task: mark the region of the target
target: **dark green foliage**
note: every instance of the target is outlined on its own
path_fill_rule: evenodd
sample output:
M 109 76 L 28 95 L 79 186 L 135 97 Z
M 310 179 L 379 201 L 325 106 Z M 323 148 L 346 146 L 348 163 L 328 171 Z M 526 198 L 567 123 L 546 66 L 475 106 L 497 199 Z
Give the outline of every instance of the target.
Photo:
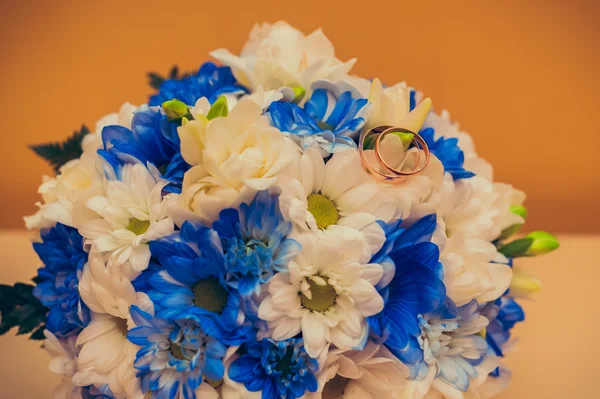
M 508 257 L 517 257 L 526 256 L 527 252 L 533 243 L 534 239 L 526 237 L 511 242 L 507 244 L 500 246 L 498 249 L 499 252 Z
M 149 80 L 149 84 L 152 88 L 159 91 L 162 84 L 165 80 L 174 80 L 172 79 L 178 80 L 183 79 L 192 75 L 189 73 L 180 73 L 178 65 L 174 65 L 171 69 L 167 76 L 165 77 L 156 72 L 151 72 L 147 74 Z
M 48 161 L 55 170 L 57 174 L 60 167 L 69 161 L 80 157 L 82 153 L 81 145 L 84 137 L 91 131 L 84 125 L 82 125 L 81 130 L 73 132 L 73 135 L 63 142 L 59 142 L 30 146 L 31 149 L 38 155 Z
M 44 339 L 43 331 L 45 327 L 48 309 L 42 305 L 38 299 L 33 296 L 33 286 L 28 284 L 17 283 L 13 286 L 0 284 L 0 315 L 1 319 L 0 326 L 0 335 L 4 334 L 14 327 L 18 328 L 17 335 L 32 333 L 29 339 L 39 340 Z

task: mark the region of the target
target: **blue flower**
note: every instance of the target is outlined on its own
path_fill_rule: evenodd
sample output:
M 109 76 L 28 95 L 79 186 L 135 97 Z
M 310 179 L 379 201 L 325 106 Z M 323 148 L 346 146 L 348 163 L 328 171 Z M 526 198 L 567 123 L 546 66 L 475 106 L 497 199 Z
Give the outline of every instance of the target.
M 521 322 L 525 320 L 525 314 L 521 306 L 511 297 L 504 295 L 495 301 L 487 304 L 482 311 L 490 321 L 486 329 L 486 340 L 497 356 L 503 356 L 503 347 L 510 339 L 511 335 L 511 331 L 514 327 L 516 323 Z
M 49 308 L 49 312 L 46 327 L 51 332 L 58 337 L 65 337 L 76 335 L 89 323 L 90 317 L 88 308 L 79 297 L 78 285 L 84 264 L 87 262 L 88 256 L 83 247 L 83 239 L 76 229 L 59 223 L 55 227 L 41 231 L 42 242 L 32 244 L 34 249 L 44 264 L 38 271 L 37 284 L 33 291 L 33 295 L 45 306 Z
M 228 284 L 238 290 L 248 308 L 246 310 L 256 316 L 257 304 L 251 300 L 254 295 L 259 296 L 261 285 L 268 283 L 276 272 L 286 272 L 288 268 L 288 263 L 300 250 L 300 244 L 296 241 L 287 237 L 292 229 L 292 223 L 284 220 L 279 208 L 278 195 L 272 195 L 265 191 L 260 191 L 250 205 L 243 203 L 238 210 L 231 208 L 223 210 L 220 214 L 218 220 L 213 223 L 213 229 L 218 233 L 224 250 L 225 264 L 228 274 Z
M 469 178 L 476 175 L 472 172 L 468 171 L 464 169 L 464 154 L 458 145 L 458 139 L 453 137 L 451 138 L 440 137 L 435 139 L 435 130 L 431 127 L 423 127 L 418 133 L 426 142 L 430 150 L 441 162 L 444 167 L 445 172 L 450 173 L 454 180 Z M 416 90 L 410 90 L 410 110 L 412 111 L 416 106 Z
M 386 240 L 382 248 L 370 262 L 383 264 L 385 270 L 384 277 L 377 287 L 384 300 L 384 309 L 377 315 L 368 318 L 372 334 L 378 343 L 383 343 L 405 363 L 410 364 L 418 362 L 422 357 L 421 351 L 401 352 L 422 333 L 418 316 L 431 312 L 440 307 L 446 297 L 446 290 L 442 280 L 442 268 L 439 262 L 439 248 L 430 241 L 436 225 L 436 215 L 430 215 L 422 218 L 408 228 L 402 228 L 399 221 L 388 225 L 381 223 L 386 235 Z
M 137 326 L 128 332 L 128 338 L 132 343 L 141 347 L 137 353 L 134 365 L 141 380 L 141 385 L 144 395 L 152 391 L 152 397 L 175 399 L 182 397 L 186 399 L 196 399 L 195 391 L 205 379 L 218 380 L 222 378 L 224 374 L 223 358 L 228 348 L 205 331 L 202 321 L 193 315 L 184 316 L 173 320 L 169 320 L 158 317 L 154 317 L 133 305 L 130 311 L 133 320 Z
M 135 112 L 131 129 L 117 125 L 106 126 L 102 131 L 103 149 L 99 149 L 98 153 L 107 161 L 116 172 L 117 178 L 121 178 L 118 172 L 123 164 L 130 163 L 141 163 L 145 165 L 150 162 L 163 174 L 163 178 L 171 182 L 164 190 L 179 193 L 184 174 L 190 167 L 183 159 L 180 152 L 180 142 L 177 130 L 178 125 L 168 120 L 162 109 L 143 105 Z
M 92 386 L 87 386 L 82 388 L 81 395 L 82 399 L 114 399 L 114 395 L 107 384 L 98 387 Z
M 300 144 L 305 149 L 316 143 L 327 153 L 332 153 L 349 148 L 356 148 L 356 139 L 359 131 L 365 124 L 364 114 L 367 110 L 368 100 L 363 98 L 355 98 L 351 91 L 345 91 L 338 96 L 334 95 L 332 91 L 320 88 L 314 91 L 310 100 L 301 108 L 297 104 L 285 102 L 275 102 L 271 104 L 268 113 L 272 125 L 288 135 Z
M 207 62 L 202 65 L 197 73 L 183 79 L 177 80 L 167 80 L 163 82 L 158 93 L 152 96 L 149 101 L 149 106 L 160 105 L 165 101 L 173 99 L 177 99 L 191 106 L 195 105 L 196 101 L 203 97 L 207 97 L 211 105 L 220 95 L 227 94 L 242 94 L 247 92 L 247 89 L 237 83 L 229 67 L 218 67 L 211 62 Z
M 302 339 L 290 339 L 283 341 L 276 341 L 269 339 L 264 339 L 259 342 L 252 343 L 247 345 L 247 352 L 231 363 L 227 374 L 231 380 L 244 384 L 247 390 L 251 392 L 262 391 L 262 399 L 276 399 L 280 398 L 293 399 L 301 397 L 306 391 L 315 392 L 319 386 L 315 376 L 319 367 L 316 359 L 310 358 L 304 349 L 304 345 Z
M 154 303 L 157 316 L 169 319 L 193 316 L 200 320 L 205 332 L 228 345 L 238 345 L 251 338 L 250 327 L 243 317 L 241 309 L 241 297 L 237 290 L 227 283 L 227 273 L 223 250 L 217 233 L 212 229 L 186 221 L 178 232 L 150 243 L 150 252 L 160 267 L 153 266 L 143 273 L 152 274 L 144 279 L 152 289 L 147 293 Z M 145 285 L 139 282 L 138 287 Z

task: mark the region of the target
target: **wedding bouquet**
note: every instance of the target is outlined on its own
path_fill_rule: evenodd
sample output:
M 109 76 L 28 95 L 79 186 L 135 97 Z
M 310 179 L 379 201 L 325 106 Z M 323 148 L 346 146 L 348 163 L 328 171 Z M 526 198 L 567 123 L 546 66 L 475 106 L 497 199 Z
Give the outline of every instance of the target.
M 319 29 L 307 36 L 283 22 L 255 26 L 240 56 L 223 49 L 210 53 L 220 64 L 206 63 L 195 73 L 181 75 L 176 67 L 167 78 L 149 74 L 157 91 L 144 106 L 123 105 L 118 112 L 101 118 L 92 131 L 84 127 L 65 142 L 32 147 L 56 168 L 56 177 L 43 177 L 37 213 L 24 219 L 28 228 L 41 230 L 33 245 L 43 264 L 31 285 L 0 286 L 1 334 L 16 326 L 19 334 L 31 333 L 53 357 L 49 369 L 63 377 L 54 398 L 263 398 L 490 398 L 502 390 L 512 376 L 501 362 L 514 343 L 510 330 L 525 317 L 519 301 L 541 288 L 539 280 L 521 267 L 521 258 L 546 253 L 559 246 L 550 233 L 536 232 L 512 238 L 525 222 L 524 194 L 509 185 L 493 182 L 492 167 L 475 152 L 472 140 L 446 113 L 433 111 L 430 100 L 404 83 L 386 86 L 378 79 L 368 80 L 349 74 L 355 60 L 337 60 L 332 44 Z

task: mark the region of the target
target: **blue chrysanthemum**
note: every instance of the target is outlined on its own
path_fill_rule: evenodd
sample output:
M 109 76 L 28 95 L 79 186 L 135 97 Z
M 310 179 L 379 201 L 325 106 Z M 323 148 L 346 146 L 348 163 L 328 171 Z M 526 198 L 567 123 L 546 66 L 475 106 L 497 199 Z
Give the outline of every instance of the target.
M 225 263 L 228 274 L 228 284 L 237 289 L 247 305 L 247 311 L 256 314 L 256 304 L 251 300 L 254 295 L 259 295 L 261 285 L 269 282 L 274 273 L 287 271 L 289 261 L 300 251 L 300 244 L 296 241 L 287 237 L 292 228 L 291 222 L 285 221 L 279 209 L 278 196 L 270 194 L 266 191 L 260 191 L 250 205 L 243 203 L 238 210 L 232 208 L 226 209 L 221 212 L 218 220 L 213 223 L 213 228 L 219 235 L 225 254 Z
M 247 89 L 238 84 L 229 67 L 218 67 L 214 64 L 210 62 L 206 62 L 201 67 L 197 73 L 186 78 L 177 80 L 175 79 L 163 81 L 159 93 L 152 96 L 149 101 L 149 105 L 160 105 L 165 101 L 173 99 L 177 99 L 191 106 L 195 105 L 196 101 L 203 97 L 207 97 L 211 105 L 220 95 L 229 94 L 242 94 L 247 92 Z
M 318 363 L 316 359 L 310 358 L 304 349 L 304 345 L 302 339 L 291 339 L 284 341 L 276 341 L 269 339 L 264 339 L 259 342 L 248 344 L 246 348 L 247 352 L 231 363 L 227 374 L 231 380 L 244 384 L 247 390 L 251 392 L 262 391 L 262 399 L 276 399 L 280 398 L 293 399 L 301 397 L 306 391 L 315 392 L 319 386 L 315 376 L 318 370 Z
M 192 314 L 171 320 L 152 316 L 135 306 L 131 306 L 131 317 L 137 326 L 128 332 L 128 338 L 132 343 L 141 347 L 137 353 L 134 366 L 138 371 L 143 393 L 152 392 L 152 397 L 173 399 L 182 397 L 186 399 L 196 399 L 195 391 L 205 379 L 217 381 L 223 377 L 224 373 L 223 357 L 226 353 L 227 347 L 205 331 L 203 322 Z
M 521 322 L 525 320 L 525 314 L 521 306 L 511 297 L 505 295 L 492 302 L 487 304 L 481 312 L 491 321 L 486 329 L 486 340 L 496 355 L 500 356 L 504 355 L 502 348 L 510 339 L 511 335 L 511 331 L 514 327 L 516 323 Z
M 90 386 L 83 387 L 81 391 L 81 395 L 82 399 L 114 399 L 114 395 L 107 384 L 98 387 Z
M 446 296 L 446 290 L 442 278 L 442 268 L 439 262 L 439 248 L 430 241 L 436 225 L 436 215 L 430 215 L 422 218 L 408 228 L 400 228 L 400 222 L 389 224 L 381 224 L 386 234 L 386 241 L 383 247 L 373 258 L 371 262 L 382 264 L 387 271 L 377 288 L 384 299 L 384 310 L 377 315 L 368 318 L 372 334 L 378 342 L 382 342 L 405 363 L 412 364 L 422 360 L 422 352 L 418 350 L 406 353 L 402 351 L 421 334 L 421 330 L 418 316 L 431 312 L 440 307 Z
M 472 172 L 468 171 L 464 169 L 464 154 L 458 145 L 458 139 L 453 137 L 451 138 L 440 137 L 436 138 L 435 130 L 431 127 L 422 128 L 418 133 L 425 140 L 430 150 L 441 162 L 446 172 L 451 174 L 454 180 L 469 178 L 476 175 Z M 416 94 L 415 90 L 411 90 L 410 95 L 410 110 L 412 111 L 416 106 Z
M 123 164 L 130 163 L 151 163 L 162 173 L 164 178 L 172 183 L 164 189 L 173 192 L 180 192 L 184 174 L 190 167 L 183 159 L 180 152 L 180 141 L 177 131 L 178 124 L 169 121 L 161 108 L 151 107 L 143 105 L 136 111 L 132 121 L 131 129 L 117 125 L 106 126 L 102 131 L 103 149 L 98 150 L 99 154 L 107 161 L 119 176 L 118 172 Z
M 250 326 L 245 322 L 241 308 L 241 297 L 237 290 L 227 283 L 227 271 L 225 265 L 225 258 L 218 234 L 212 229 L 186 221 L 178 232 L 150 243 L 151 254 L 162 268 L 151 267 L 145 273 L 152 274 L 144 278 L 152 289 L 147 293 L 154 303 L 157 316 L 170 319 L 192 316 L 199 319 L 206 333 L 229 345 L 238 345 L 250 338 L 249 334 Z
M 356 98 L 349 90 L 337 96 L 325 89 L 318 89 L 313 92 L 310 100 L 302 108 L 296 104 L 285 102 L 275 102 L 271 104 L 268 113 L 272 125 L 287 134 L 305 148 L 318 144 L 326 153 L 332 153 L 349 148 L 356 148 L 356 139 L 360 129 L 364 126 L 365 122 L 364 114 L 368 108 L 368 100 L 363 98 Z
M 76 229 L 58 223 L 55 227 L 41 231 L 42 242 L 32 244 L 34 249 L 44 264 L 38 271 L 37 284 L 33 291 L 33 295 L 45 306 L 49 308 L 49 312 L 46 327 L 51 332 L 58 337 L 66 337 L 78 334 L 88 324 L 90 319 L 89 310 L 81 300 L 78 289 L 78 284 L 84 264 L 87 262 L 88 256 L 83 247 L 83 239 Z

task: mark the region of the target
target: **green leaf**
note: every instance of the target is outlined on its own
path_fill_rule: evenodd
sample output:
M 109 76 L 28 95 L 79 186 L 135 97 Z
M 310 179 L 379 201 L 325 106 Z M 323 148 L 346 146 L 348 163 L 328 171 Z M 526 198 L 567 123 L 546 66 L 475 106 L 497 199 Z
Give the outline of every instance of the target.
M 45 337 L 43 333 L 47 325 L 43 324 L 39 327 L 31 334 L 30 339 L 33 340 L 41 340 L 45 339 Z
M 533 243 L 534 240 L 531 238 L 522 238 L 511 242 L 498 248 L 499 252 L 508 257 L 518 257 L 525 256 L 527 251 Z
M 82 125 L 81 130 L 73 132 L 73 135 L 64 141 L 38 145 L 33 145 L 29 147 L 38 155 L 48 161 L 57 174 L 61 166 L 62 166 L 71 160 L 79 158 L 83 151 L 81 147 L 83 139 L 90 131 L 85 125 Z
M 225 96 L 219 96 L 213 104 L 210 109 L 207 115 L 207 120 L 211 120 L 217 117 L 227 117 L 228 113 L 227 101 Z
M 178 65 L 174 65 L 170 70 L 167 76 L 165 77 L 160 74 L 156 72 L 151 72 L 147 74 L 149 80 L 148 82 L 151 87 L 156 90 L 160 90 L 160 89 L 165 80 L 180 80 L 185 78 L 191 76 L 191 73 L 180 73 Z
M 43 337 L 43 326 L 47 318 L 48 309 L 42 305 L 40 301 L 33 296 L 33 286 L 28 284 L 16 283 L 14 286 L 0 285 L 0 314 L 1 318 L 0 327 L 0 336 L 15 327 L 18 327 L 17 334 L 27 334 L 34 331 L 38 340 L 41 333 Z M 42 328 L 41 332 L 37 331 Z

